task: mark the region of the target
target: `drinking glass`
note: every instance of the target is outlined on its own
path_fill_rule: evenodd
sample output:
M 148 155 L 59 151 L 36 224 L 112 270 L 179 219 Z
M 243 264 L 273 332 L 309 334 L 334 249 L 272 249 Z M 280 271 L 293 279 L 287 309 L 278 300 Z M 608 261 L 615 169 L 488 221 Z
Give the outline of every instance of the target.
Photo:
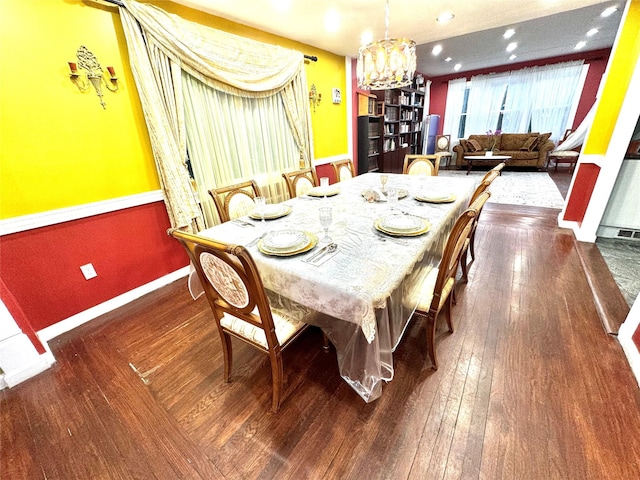
M 325 235 L 322 241 L 328 243 L 332 241 L 328 234 L 328 229 L 332 222 L 332 207 L 319 207 L 319 217 L 320 223 L 324 230 Z
M 320 180 L 320 185 L 323 192 L 325 198 L 326 198 L 327 192 L 329 185 L 329 178 L 327 177 L 321 177 Z
M 397 205 L 398 199 L 398 189 L 394 187 L 390 187 L 388 188 L 387 197 L 387 201 L 389 206 L 390 212 L 393 212 L 394 207 Z
M 386 193 L 386 187 L 388 180 L 388 175 L 384 174 L 383 173 L 380 177 L 381 189 L 382 193 Z
M 265 216 L 266 202 L 266 198 L 263 196 L 259 196 L 254 198 L 254 200 L 258 213 L 261 218 L 261 224 L 264 231 L 265 228 Z

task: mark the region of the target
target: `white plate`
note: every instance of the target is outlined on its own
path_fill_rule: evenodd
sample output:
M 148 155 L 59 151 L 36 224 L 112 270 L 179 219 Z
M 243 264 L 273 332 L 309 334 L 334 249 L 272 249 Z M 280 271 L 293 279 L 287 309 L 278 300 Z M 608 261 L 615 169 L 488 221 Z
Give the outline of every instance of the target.
M 420 218 L 409 215 L 393 215 L 382 218 L 380 222 L 380 225 L 383 229 L 394 232 L 409 232 L 418 231 L 424 228 L 424 223 Z
M 291 212 L 291 207 L 281 204 L 266 204 L 264 210 L 264 219 L 274 219 L 279 218 Z M 252 219 L 261 219 L 262 217 L 258 209 L 254 209 L 249 215 Z
M 286 251 L 298 249 L 308 244 L 309 240 L 308 236 L 302 231 L 289 229 L 287 230 L 281 230 L 269 232 L 262 240 L 264 247 L 273 251 Z
M 319 187 L 315 187 L 308 191 L 306 195 L 319 197 L 326 196 L 333 196 L 338 194 L 341 190 L 336 186 L 331 186 L 324 188 L 320 186 Z
M 449 192 L 426 192 L 422 191 L 415 194 L 414 197 L 418 201 L 434 203 L 446 203 L 455 201 L 456 197 L 455 195 Z

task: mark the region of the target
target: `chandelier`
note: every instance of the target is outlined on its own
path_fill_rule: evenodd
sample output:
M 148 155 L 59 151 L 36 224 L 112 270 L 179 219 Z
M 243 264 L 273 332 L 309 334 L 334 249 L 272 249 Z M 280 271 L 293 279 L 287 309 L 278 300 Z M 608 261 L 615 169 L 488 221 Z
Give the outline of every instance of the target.
M 358 55 L 356 72 L 358 81 L 358 87 L 366 89 L 385 89 L 403 87 L 411 84 L 416 68 L 416 46 L 415 41 L 405 38 L 388 39 L 389 15 L 389 1 L 386 0 L 385 17 L 385 39 L 373 42 L 361 47 Z

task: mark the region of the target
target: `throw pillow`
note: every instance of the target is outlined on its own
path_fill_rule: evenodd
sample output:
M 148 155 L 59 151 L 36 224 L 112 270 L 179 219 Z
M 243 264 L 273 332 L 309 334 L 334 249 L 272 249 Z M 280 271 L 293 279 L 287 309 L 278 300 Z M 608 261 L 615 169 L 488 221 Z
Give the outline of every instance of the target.
M 473 152 L 481 151 L 483 150 L 479 142 L 474 139 L 470 140 L 468 140 L 468 143 L 472 149 L 470 150 Z
M 460 142 L 459 142 L 462 147 L 464 152 L 470 152 L 469 146 L 467 140 L 463 139 L 460 139 Z
M 539 136 L 532 136 L 528 138 L 520 149 L 520 151 L 532 151 L 535 147 L 537 144 L 539 140 Z

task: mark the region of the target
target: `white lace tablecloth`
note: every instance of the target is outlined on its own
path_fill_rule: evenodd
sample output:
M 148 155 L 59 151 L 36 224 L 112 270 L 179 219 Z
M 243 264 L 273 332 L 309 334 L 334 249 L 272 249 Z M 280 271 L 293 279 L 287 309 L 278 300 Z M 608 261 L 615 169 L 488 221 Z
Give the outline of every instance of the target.
M 381 392 L 381 380 L 390 380 L 393 375 L 392 354 L 418 302 L 411 294 L 428 271 L 439 263 L 446 238 L 457 217 L 466 207 L 476 184 L 473 178 L 422 177 L 390 174 L 387 186 L 407 190 L 408 196 L 398 201 L 395 214 L 413 214 L 427 219 L 431 225 L 429 232 L 421 236 L 396 238 L 381 234 L 375 230 L 374 221 L 389 214 L 388 202 L 367 202 L 361 193 L 366 189 L 380 189 L 380 173 L 367 173 L 339 184 L 340 194 L 327 198 L 301 197 L 285 202 L 293 208 L 290 214 L 279 219 L 265 221 L 266 231 L 293 228 L 315 233 L 320 239 L 325 235 L 318 219 L 318 209 L 322 206 L 332 206 L 333 221 L 328 234 L 338 246 L 338 253 L 318 267 L 301 260 L 312 255 L 322 244 L 307 253 L 290 257 L 275 257 L 262 254 L 256 245 L 248 247 L 259 269 L 265 288 L 314 310 L 322 314 L 312 322 L 321 327 L 336 346 L 341 374 L 367 402 L 377 398 Z M 230 222 L 202 231 L 200 235 L 227 243 L 247 245 L 264 231 L 261 222 L 242 217 L 257 227 L 247 227 Z M 412 197 L 415 192 L 439 194 L 454 193 L 457 199 L 452 203 L 435 204 L 419 202 Z

